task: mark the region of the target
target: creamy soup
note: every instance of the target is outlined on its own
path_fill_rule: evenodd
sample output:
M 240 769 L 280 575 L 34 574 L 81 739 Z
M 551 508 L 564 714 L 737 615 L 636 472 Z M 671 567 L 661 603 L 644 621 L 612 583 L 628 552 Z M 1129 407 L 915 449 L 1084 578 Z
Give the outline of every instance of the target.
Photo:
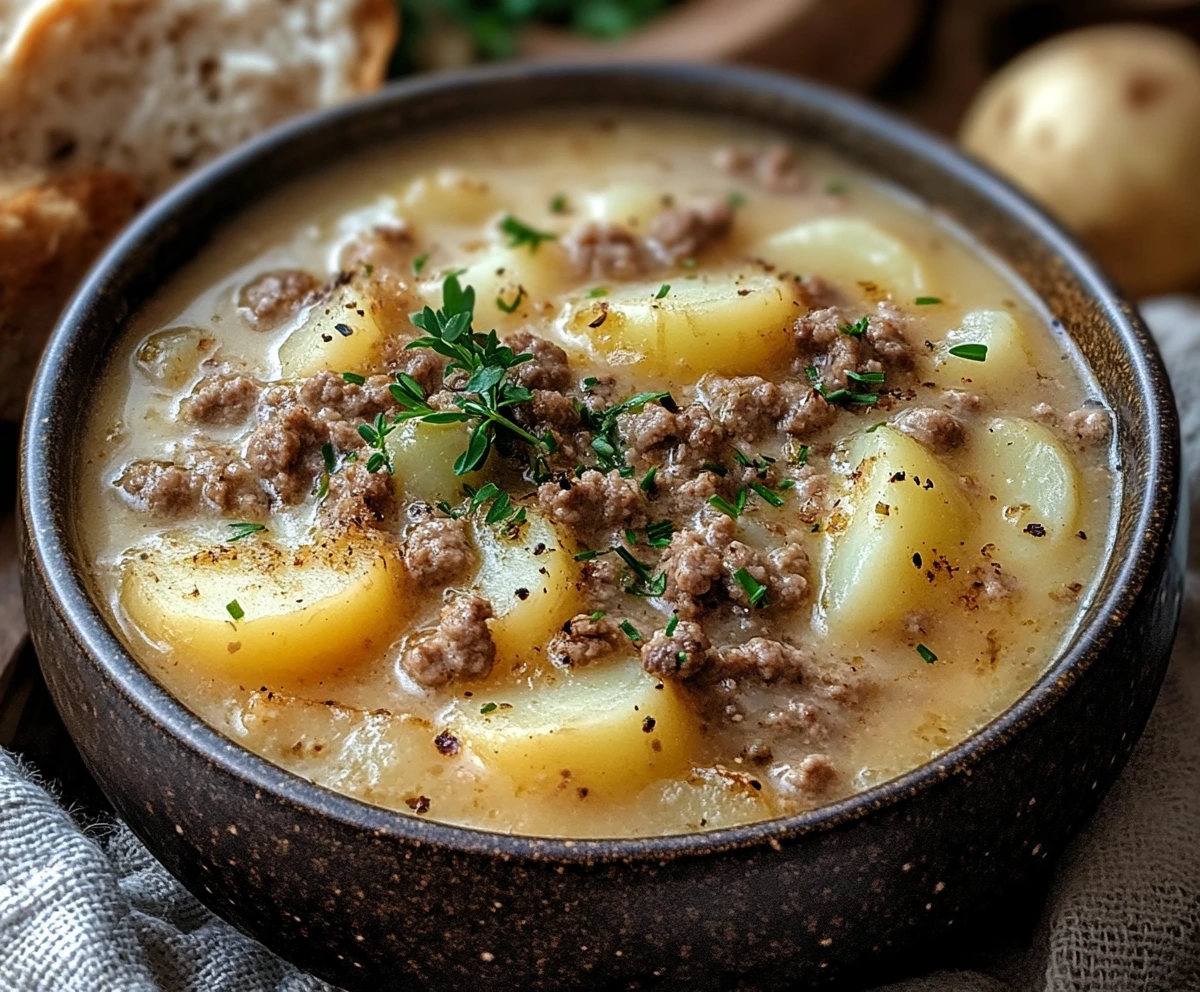
M 960 742 L 1027 692 L 1069 637 L 1107 555 L 1116 493 L 1111 417 L 1071 342 L 1013 277 L 935 213 L 826 153 L 709 119 L 579 113 L 473 124 L 361 156 L 272 195 L 232 224 L 133 321 L 99 390 L 87 436 L 79 512 L 95 591 L 136 659 L 189 708 L 244 748 L 328 788 L 410 815 L 501 831 L 568 837 L 646 836 L 726 827 L 812 808 L 896 777 Z

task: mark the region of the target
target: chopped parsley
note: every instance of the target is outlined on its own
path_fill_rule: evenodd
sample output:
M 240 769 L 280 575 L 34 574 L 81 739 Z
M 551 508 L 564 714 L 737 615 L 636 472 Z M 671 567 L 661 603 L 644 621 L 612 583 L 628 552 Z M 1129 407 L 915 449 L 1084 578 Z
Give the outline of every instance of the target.
M 988 350 L 987 345 L 976 343 L 968 343 L 954 346 L 949 349 L 949 354 L 955 357 L 978 362 L 985 362 Z
M 928 296 L 920 296 L 915 299 L 914 303 L 918 306 L 940 305 L 943 301 L 940 297 Z
M 251 522 L 240 522 L 228 524 L 231 532 L 228 539 L 230 543 L 243 539 L 252 534 L 267 530 L 264 524 Z
M 244 611 L 236 599 L 234 599 L 226 605 L 226 610 L 235 622 L 244 619 Z
M 875 372 L 859 373 L 852 370 L 846 370 L 845 375 L 850 380 L 862 384 L 882 384 L 885 379 L 885 373 L 881 372 Z
M 365 377 L 360 374 L 351 371 L 347 371 L 342 373 L 343 380 L 348 383 L 358 385 L 363 385 L 366 381 Z
M 412 264 L 412 270 L 414 274 L 419 275 L 422 271 L 429 259 L 429 253 L 427 252 L 419 255 L 414 258 Z
M 915 650 L 926 663 L 931 664 L 938 660 L 938 656 L 922 643 L 916 645 Z
M 483 704 L 480 708 L 481 715 L 487 715 L 497 710 L 499 706 L 494 702 L 490 702 Z
M 565 194 L 559 193 L 552 197 L 549 203 L 549 211 L 555 214 L 562 214 L 567 212 L 568 208 L 568 202 Z
M 671 288 L 670 284 L 664 283 L 660 287 L 655 296 L 655 300 L 660 300 L 666 297 L 669 293 Z
M 607 287 L 594 287 L 585 295 L 590 299 L 599 298 L 607 295 L 609 291 Z
M 724 477 L 728 474 L 728 470 L 723 466 L 715 462 L 707 460 L 702 463 L 703 469 L 720 477 Z
M 606 611 L 602 610 L 597 610 L 590 614 L 589 615 L 589 619 L 594 622 L 599 620 L 606 616 Z
M 500 295 L 496 297 L 495 302 L 498 309 L 507 314 L 515 312 L 524 298 L 525 292 L 523 287 L 518 287 L 517 294 L 510 304 L 505 302 Z
M 511 215 L 506 215 L 499 224 L 500 229 L 508 238 L 508 247 L 515 247 L 528 246 L 531 253 L 535 253 L 543 242 L 557 239 L 558 235 L 552 232 L 541 232 L 520 221 Z
M 635 628 L 629 620 L 625 620 L 620 623 L 620 628 L 635 644 L 643 640 L 642 636 L 639 631 Z
M 804 466 L 808 464 L 811 446 L 807 444 L 803 444 L 799 446 L 794 459 L 796 465 L 800 466 Z
M 759 582 L 750 574 L 746 568 L 741 567 L 734 574 L 734 578 L 746 593 L 752 607 L 764 608 L 769 604 L 767 598 L 767 587 Z
M 679 622 L 679 617 L 677 613 L 673 613 L 668 621 L 664 630 L 664 634 L 668 637 L 672 637 Z
M 657 472 L 657 466 L 651 466 L 645 474 L 639 484 L 641 490 L 647 493 L 651 493 L 655 490 L 656 486 L 655 480 Z

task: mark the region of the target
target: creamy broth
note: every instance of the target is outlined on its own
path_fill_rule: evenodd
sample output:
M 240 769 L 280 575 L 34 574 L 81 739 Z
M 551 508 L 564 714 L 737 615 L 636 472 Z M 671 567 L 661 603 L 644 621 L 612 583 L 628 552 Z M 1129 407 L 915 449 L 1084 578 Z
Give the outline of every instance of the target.
M 730 826 L 812 808 L 896 777 L 960 742 L 1027 692 L 1070 635 L 1106 557 L 1116 496 L 1110 418 L 1072 344 L 1009 274 L 932 212 L 818 149 L 777 147 L 772 136 L 701 118 L 572 114 L 454 129 L 360 157 L 272 195 L 233 223 L 134 320 L 99 391 L 84 450 L 79 526 L 96 594 L 138 661 L 201 718 L 251 751 L 331 789 L 415 816 L 503 831 L 570 837 L 648 836 Z M 449 372 L 419 337 L 453 338 L 466 286 L 474 290 L 475 341 L 466 358 L 496 373 Z

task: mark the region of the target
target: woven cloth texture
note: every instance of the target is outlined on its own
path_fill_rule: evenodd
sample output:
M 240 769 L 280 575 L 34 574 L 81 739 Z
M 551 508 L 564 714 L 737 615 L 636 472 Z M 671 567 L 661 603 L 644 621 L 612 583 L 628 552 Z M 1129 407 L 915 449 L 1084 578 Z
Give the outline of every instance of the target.
M 1151 301 L 1143 307 L 1170 368 L 1182 417 L 1193 526 L 1184 619 L 1168 676 L 1153 716 L 1123 775 L 1060 862 L 1032 940 L 1025 946 L 989 956 L 979 971 L 941 972 L 890 986 L 888 992 L 1183 992 L 1200 989 L 1200 301 L 1177 298 Z M 0 751 L 0 991 L 13 992 L 325 992 L 331 986 L 299 972 L 214 917 L 168 875 L 121 823 L 86 832 L 8 755 Z

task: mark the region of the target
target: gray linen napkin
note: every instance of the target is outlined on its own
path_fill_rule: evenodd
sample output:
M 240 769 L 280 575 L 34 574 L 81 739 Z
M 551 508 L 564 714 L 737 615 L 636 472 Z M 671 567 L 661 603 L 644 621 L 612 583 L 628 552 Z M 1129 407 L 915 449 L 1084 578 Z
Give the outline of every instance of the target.
M 1032 944 L 994 958 L 983 971 L 934 974 L 892 986 L 889 992 L 1093 992 L 1171 992 L 1200 989 L 1200 302 L 1180 298 L 1152 301 L 1144 307 L 1171 369 L 1184 424 L 1184 440 L 1191 495 L 1192 546 L 1183 624 L 1164 688 L 1148 727 L 1127 768 L 1096 815 L 1074 841 L 1061 861 Z M 86 834 L 10 756 L 0 751 L 0 991 L 17 992 L 329 992 L 329 985 L 299 972 L 215 918 L 177 884 L 120 823 Z

